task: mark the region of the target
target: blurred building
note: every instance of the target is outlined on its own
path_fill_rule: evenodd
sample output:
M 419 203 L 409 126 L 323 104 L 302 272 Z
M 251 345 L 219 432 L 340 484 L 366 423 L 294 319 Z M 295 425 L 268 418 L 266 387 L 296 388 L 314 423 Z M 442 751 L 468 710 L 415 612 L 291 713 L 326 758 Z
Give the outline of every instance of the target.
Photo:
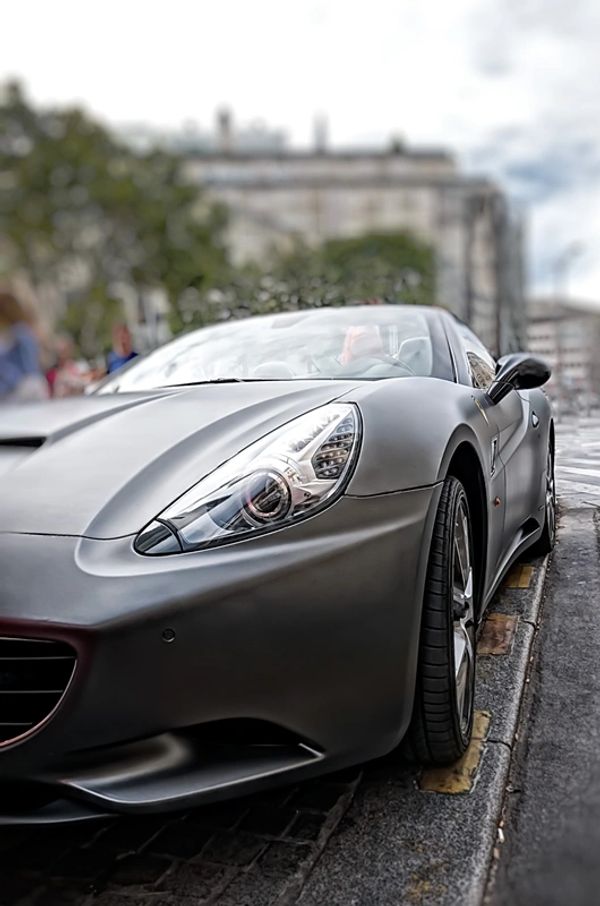
M 269 127 L 261 120 L 254 120 L 242 126 L 235 126 L 231 115 L 227 109 L 222 109 L 217 112 L 215 127 L 211 130 L 202 127 L 194 121 L 185 122 L 181 129 L 161 129 L 144 123 L 124 125 L 119 130 L 119 135 L 133 148 L 142 154 L 158 147 L 176 153 L 193 155 L 235 150 L 244 153 L 281 153 L 287 148 L 287 136 L 284 130 Z
M 410 230 L 434 247 L 437 265 L 438 301 L 466 320 L 492 349 L 506 351 L 525 345 L 525 321 L 522 237 L 520 225 L 511 212 L 506 196 L 491 181 L 462 175 L 453 157 L 444 149 L 408 148 L 397 142 L 388 150 L 328 151 L 324 121 L 317 122 L 314 150 L 304 151 L 263 147 L 242 147 L 229 115 L 222 111 L 218 124 L 216 149 L 189 151 L 189 175 L 207 188 L 213 199 L 225 204 L 230 213 L 229 240 L 236 261 L 265 260 L 272 249 L 290 247 L 299 239 L 314 245 L 330 238 L 355 236 L 370 231 Z
M 528 301 L 528 350 L 545 358 L 554 372 L 547 389 L 562 409 L 575 411 L 588 409 L 600 403 L 600 309 L 553 297 L 539 297 Z

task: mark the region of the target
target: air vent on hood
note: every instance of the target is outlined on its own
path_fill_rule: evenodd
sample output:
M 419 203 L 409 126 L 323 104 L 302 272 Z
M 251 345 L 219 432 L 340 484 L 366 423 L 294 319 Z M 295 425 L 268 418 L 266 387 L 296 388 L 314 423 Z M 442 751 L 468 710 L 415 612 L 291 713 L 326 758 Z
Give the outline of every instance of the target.
M 31 436 L 26 437 L 22 437 L 0 438 L 0 448 L 5 447 L 14 448 L 12 447 L 38 449 L 46 442 L 47 437 Z
M 8 743 L 32 731 L 52 713 L 64 694 L 74 671 L 76 660 L 75 651 L 66 643 L 47 640 L 0 637 L 0 745 Z

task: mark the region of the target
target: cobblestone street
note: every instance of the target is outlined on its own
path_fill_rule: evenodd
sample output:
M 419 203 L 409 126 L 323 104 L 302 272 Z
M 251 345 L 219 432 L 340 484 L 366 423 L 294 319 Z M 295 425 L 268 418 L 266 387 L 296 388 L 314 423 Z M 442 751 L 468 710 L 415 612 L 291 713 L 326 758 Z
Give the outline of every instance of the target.
M 142 903 L 187 906 L 199 903 L 217 903 L 227 906 L 249 903 L 288 903 L 295 899 L 306 877 L 349 804 L 361 774 L 356 769 L 319 781 L 197 810 L 184 815 L 152 818 L 128 819 L 43 828 L 5 828 L 0 831 L 1 906 L 23 902 L 48 906 L 86 903 L 88 899 L 99 906 L 135 906 Z

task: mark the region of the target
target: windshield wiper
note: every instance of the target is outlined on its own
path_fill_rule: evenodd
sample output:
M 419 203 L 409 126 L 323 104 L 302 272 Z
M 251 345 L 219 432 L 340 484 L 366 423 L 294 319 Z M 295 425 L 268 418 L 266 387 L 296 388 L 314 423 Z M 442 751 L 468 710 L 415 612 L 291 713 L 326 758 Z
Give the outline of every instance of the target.
M 220 384 L 244 382 L 250 381 L 253 379 L 247 379 L 231 377 L 219 378 L 195 381 L 183 382 L 181 383 L 164 385 L 165 388 L 208 385 L 211 384 Z

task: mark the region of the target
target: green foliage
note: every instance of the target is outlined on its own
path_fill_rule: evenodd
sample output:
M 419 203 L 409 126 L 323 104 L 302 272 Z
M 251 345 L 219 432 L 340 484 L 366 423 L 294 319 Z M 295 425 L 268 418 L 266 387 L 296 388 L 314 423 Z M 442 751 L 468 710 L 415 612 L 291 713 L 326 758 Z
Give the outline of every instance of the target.
M 112 326 L 124 320 L 124 312 L 122 303 L 106 294 L 106 288 L 102 283 L 90 288 L 85 296 L 73 299 L 66 309 L 60 323 L 60 331 L 75 338 L 79 348 L 88 352 L 90 359 L 109 348 Z
M 182 295 L 190 286 L 202 291 L 223 280 L 229 269 L 222 235 L 225 224 L 224 211 L 204 200 L 197 186 L 186 179 L 181 158 L 159 151 L 139 156 L 78 109 L 38 111 L 29 104 L 18 85 L 7 85 L 0 101 L 0 261 L 5 272 L 25 272 L 35 288 L 50 287 L 68 303 L 64 322 L 87 354 L 93 354 L 108 341 L 107 326 L 118 307 L 113 298 L 123 296 L 135 299 L 142 291 L 161 289 L 177 313 Z
M 283 276 L 288 275 L 299 283 L 308 276 L 310 280 L 335 288 L 341 298 L 352 300 L 375 297 L 390 301 L 427 304 L 432 303 L 434 288 L 434 262 L 432 249 L 407 232 L 384 233 L 374 232 L 355 237 L 334 239 L 328 241 L 315 251 L 302 248 L 283 258 L 276 269 Z
M 226 285 L 189 298 L 189 305 L 182 310 L 183 324 L 198 326 L 214 320 L 309 307 L 338 306 L 362 300 L 379 299 L 386 302 L 432 304 L 434 300 L 434 257 L 431 248 L 408 233 L 373 233 L 351 238 L 330 240 L 314 250 L 300 244 L 290 253 L 279 255 L 273 252 L 270 264 L 266 269 L 256 265 L 249 265 L 232 273 Z
M 110 132 L 79 109 L 37 110 L 27 100 L 18 84 L 11 84 L 0 94 L 0 272 L 26 274 L 34 289 L 51 289 L 64 303 L 62 326 L 72 335 L 85 355 L 95 356 L 109 344 L 111 323 L 124 317 L 123 299 L 135 307 L 143 295 L 158 292 L 169 301 L 173 330 L 243 315 L 314 306 L 335 305 L 376 297 L 383 300 L 430 304 L 434 294 L 434 266 L 432 249 L 408 233 L 371 233 L 353 238 L 331 239 L 315 250 L 301 243 L 288 253 L 273 253 L 268 266 L 256 264 L 235 269 L 230 265 L 224 239 L 226 217 L 222 208 L 207 201 L 198 186 L 186 179 L 184 158 L 157 149 L 141 156 L 115 138 Z

